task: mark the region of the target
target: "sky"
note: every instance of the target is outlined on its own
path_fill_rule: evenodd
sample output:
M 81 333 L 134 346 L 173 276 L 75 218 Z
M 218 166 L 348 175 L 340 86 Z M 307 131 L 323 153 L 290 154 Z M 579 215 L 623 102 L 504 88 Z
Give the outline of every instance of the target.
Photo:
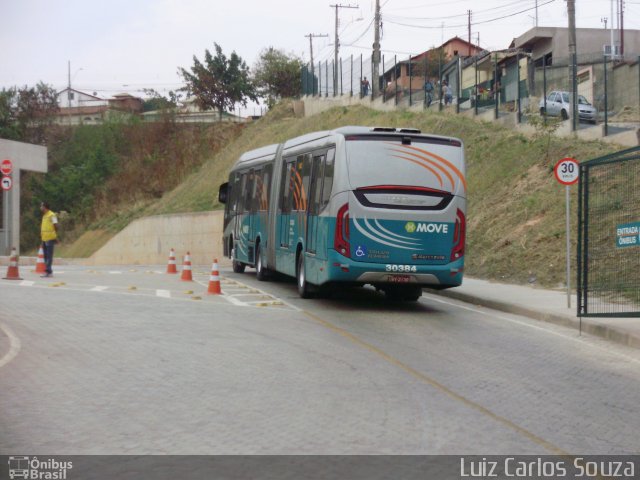
M 193 64 L 193 55 L 202 60 L 206 49 L 213 51 L 215 41 L 227 56 L 234 50 L 252 68 L 264 48 L 274 47 L 309 61 L 309 34 L 325 34 L 329 37 L 313 38 L 314 62 L 334 59 L 335 3 L 359 7 L 339 9 L 340 57 L 371 55 L 375 0 L 346 1 L 302 0 L 149 0 L 0 0 L 2 27 L 0 31 L 0 88 L 30 86 L 42 81 L 61 91 L 67 86 L 70 74 L 72 88 L 107 98 L 115 93 L 126 92 L 143 97 L 143 89 L 152 88 L 163 94 L 183 86 L 177 67 L 189 69 Z M 421 52 L 455 36 L 467 39 L 467 11 L 472 10 L 472 41 L 489 50 L 507 49 L 511 40 L 535 26 L 536 6 L 539 26 L 568 26 L 566 0 L 380 0 L 382 17 L 382 50 L 385 55 L 402 57 Z M 603 17 L 611 28 L 611 0 L 575 0 L 577 28 L 604 28 Z M 640 29 L 640 0 L 624 0 L 624 29 Z

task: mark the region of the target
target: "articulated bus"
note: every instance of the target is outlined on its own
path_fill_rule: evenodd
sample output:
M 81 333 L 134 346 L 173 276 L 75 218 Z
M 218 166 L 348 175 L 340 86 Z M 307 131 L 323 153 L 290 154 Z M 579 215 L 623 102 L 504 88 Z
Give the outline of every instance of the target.
M 220 186 L 219 199 L 225 206 L 223 243 L 225 256 L 231 257 L 234 271 L 240 273 L 247 267 L 255 268 L 258 280 L 266 280 L 272 272 L 277 272 L 296 278 L 299 295 L 305 299 L 324 287 L 340 284 L 359 285 L 371 284 L 392 299 L 414 301 L 420 297 L 423 287 L 442 289 L 459 286 L 463 278 L 466 222 L 466 183 L 463 142 L 455 138 L 422 134 L 416 129 L 375 128 L 352 126 L 309 134 L 244 153 L 232 168 L 228 182 Z

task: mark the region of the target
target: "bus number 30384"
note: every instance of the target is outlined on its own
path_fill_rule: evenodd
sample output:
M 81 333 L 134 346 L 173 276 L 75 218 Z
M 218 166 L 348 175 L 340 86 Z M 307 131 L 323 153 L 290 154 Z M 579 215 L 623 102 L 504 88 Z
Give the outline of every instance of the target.
M 387 264 L 385 268 L 386 272 L 417 272 L 417 267 L 414 265 L 397 265 Z

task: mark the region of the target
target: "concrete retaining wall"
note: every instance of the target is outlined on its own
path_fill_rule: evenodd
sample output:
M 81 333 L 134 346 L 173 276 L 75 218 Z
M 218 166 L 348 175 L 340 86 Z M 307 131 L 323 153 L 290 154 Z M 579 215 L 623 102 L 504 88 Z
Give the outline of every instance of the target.
M 139 264 L 167 264 L 170 249 L 175 248 L 177 264 L 182 265 L 183 254 L 190 251 L 192 264 L 209 265 L 215 257 L 222 261 L 223 211 L 218 211 L 153 216 L 136 220 L 127 227 L 87 260 L 87 264 L 98 265 Z

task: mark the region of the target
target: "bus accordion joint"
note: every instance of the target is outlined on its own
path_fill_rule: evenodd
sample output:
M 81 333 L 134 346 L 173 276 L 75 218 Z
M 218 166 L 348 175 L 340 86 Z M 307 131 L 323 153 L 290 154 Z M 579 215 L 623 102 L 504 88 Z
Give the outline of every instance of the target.
M 348 210 L 349 206 L 346 202 L 338 211 L 336 219 L 336 225 L 334 239 L 334 247 L 337 252 L 346 257 L 350 258 L 349 229 L 349 212 Z
M 458 208 L 456 218 L 454 232 L 453 246 L 450 260 L 454 261 L 458 260 L 464 256 L 465 245 L 466 229 L 466 219 L 464 213 Z

